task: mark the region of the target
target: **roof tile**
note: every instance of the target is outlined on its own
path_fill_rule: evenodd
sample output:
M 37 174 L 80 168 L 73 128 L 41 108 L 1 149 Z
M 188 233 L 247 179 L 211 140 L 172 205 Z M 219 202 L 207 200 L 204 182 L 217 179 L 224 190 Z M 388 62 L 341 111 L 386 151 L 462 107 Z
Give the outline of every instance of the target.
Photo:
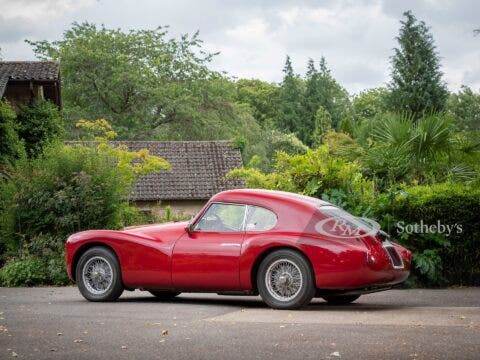
M 244 188 L 244 181 L 235 179 L 226 180 L 225 176 L 230 170 L 242 167 L 242 158 L 239 150 L 233 148 L 231 141 L 111 141 L 112 145 L 117 146 L 123 144 L 133 151 L 137 151 L 144 148 L 148 149 L 152 155 L 162 156 L 172 165 L 172 171 L 162 170 L 152 174 L 140 176 L 132 191 L 130 199 L 136 201 L 181 200 L 204 200 L 221 191 L 237 188 Z
M 60 65 L 58 62 L 50 61 L 0 61 L 0 97 L 3 96 L 8 80 L 59 80 Z

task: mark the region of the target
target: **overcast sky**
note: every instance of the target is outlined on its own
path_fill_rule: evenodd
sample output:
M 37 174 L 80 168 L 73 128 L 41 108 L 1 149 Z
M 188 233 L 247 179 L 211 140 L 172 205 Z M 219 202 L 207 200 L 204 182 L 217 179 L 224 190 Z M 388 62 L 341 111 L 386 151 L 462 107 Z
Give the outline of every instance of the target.
M 38 40 L 58 40 L 73 21 L 88 21 L 114 28 L 131 29 L 152 29 L 160 25 L 170 25 L 171 36 L 199 31 L 207 50 L 220 52 L 213 64 L 214 69 L 227 71 L 231 76 L 262 79 L 268 81 L 280 81 L 286 54 L 291 56 L 296 72 L 304 74 L 308 57 L 318 61 L 323 54 L 336 79 L 352 93 L 384 84 L 389 81 L 389 59 L 396 44 L 395 37 L 398 33 L 400 19 L 404 11 L 411 9 L 416 16 L 430 26 L 441 58 L 445 80 L 451 90 L 457 90 L 463 83 L 480 91 L 480 36 L 474 36 L 473 30 L 480 27 L 480 0 L 361 1 L 293 1 L 271 0 L 264 1 L 166 0 L 0 0 L 0 45 L 4 60 L 35 60 L 33 52 L 23 39 Z

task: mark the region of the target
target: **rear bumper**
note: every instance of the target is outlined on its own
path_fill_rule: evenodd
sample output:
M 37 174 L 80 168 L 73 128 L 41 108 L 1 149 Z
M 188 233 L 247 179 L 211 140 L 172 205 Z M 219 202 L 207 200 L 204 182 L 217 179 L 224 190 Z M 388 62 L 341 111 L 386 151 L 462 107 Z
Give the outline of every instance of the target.
M 389 243 L 389 246 L 394 247 L 400 259 L 400 262 L 395 262 L 384 247 L 380 245 L 368 249 L 351 251 L 336 262 L 335 267 L 332 263 L 329 267 L 321 266 L 315 269 L 317 288 L 332 291 L 360 291 L 364 293 L 383 290 L 405 282 L 410 274 L 411 258 L 411 252 L 397 244 Z

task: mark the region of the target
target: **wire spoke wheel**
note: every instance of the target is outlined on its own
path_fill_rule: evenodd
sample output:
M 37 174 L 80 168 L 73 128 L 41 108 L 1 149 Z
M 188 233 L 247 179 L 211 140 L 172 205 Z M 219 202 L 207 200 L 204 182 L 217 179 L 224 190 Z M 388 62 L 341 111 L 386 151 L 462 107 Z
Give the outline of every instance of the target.
M 99 295 L 103 294 L 109 290 L 112 285 L 113 281 L 113 271 L 111 266 L 109 262 L 104 258 L 100 256 L 96 256 L 91 258 L 87 261 L 83 267 L 82 274 L 83 282 L 88 291 L 95 295 Z
M 265 274 L 265 284 L 270 295 L 279 301 L 286 302 L 292 300 L 298 295 L 302 288 L 303 282 L 303 277 L 300 269 L 293 261 L 286 259 L 279 259 L 270 264 Z

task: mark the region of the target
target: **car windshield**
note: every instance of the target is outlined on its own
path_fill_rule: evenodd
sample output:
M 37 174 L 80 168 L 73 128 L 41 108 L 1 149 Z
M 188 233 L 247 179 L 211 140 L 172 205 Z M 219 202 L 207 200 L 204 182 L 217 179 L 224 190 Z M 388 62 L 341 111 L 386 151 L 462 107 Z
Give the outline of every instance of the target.
M 375 230 L 372 224 L 366 221 L 359 217 L 353 215 L 342 209 L 332 205 L 324 205 L 318 207 L 319 211 L 328 218 L 337 219 L 342 220 L 342 223 L 356 230 L 364 230 L 368 232 Z

